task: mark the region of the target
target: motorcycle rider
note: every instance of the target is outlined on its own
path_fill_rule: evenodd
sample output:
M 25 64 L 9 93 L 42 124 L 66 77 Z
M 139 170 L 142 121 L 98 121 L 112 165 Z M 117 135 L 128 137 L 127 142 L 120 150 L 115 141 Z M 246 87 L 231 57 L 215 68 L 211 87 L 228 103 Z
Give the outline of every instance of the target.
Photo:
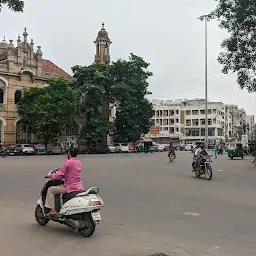
M 78 150 L 76 148 L 72 147 L 69 150 L 67 155 L 68 159 L 64 163 L 62 167 L 55 174 L 51 174 L 46 177 L 53 179 L 54 180 L 59 180 L 63 178 L 65 178 L 65 183 L 64 185 L 54 186 L 49 187 L 47 193 L 45 204 L 46 209 L 47 208 L 51 210 L 50 211 L 47 215 L 56 215 L 57 213 L 55 209 L 55 195 L 66 193 L 69 193 L 79 191 L 83 191 L 84 189 L 82 182 L 81 175 L 82 167 L 82 163 L 76 158 L 78 154 Z
M 193 172 L 196 167 L 196 160 L 197 156 L 196 158 L 196 153 L 200 145 L 199 143 L 196 143 L 193 148 L 193 153 L 192 151 L 193 155 L 192 170 Z
M 204 145 L 205 144 L 201 143 L 197 150 L 196 149 L 194 156 L 195 154 L 196 160 L 196 168 L 198 168 L 200 166 L 201 154 L 203 154 L 205 147 L 204 149 Z

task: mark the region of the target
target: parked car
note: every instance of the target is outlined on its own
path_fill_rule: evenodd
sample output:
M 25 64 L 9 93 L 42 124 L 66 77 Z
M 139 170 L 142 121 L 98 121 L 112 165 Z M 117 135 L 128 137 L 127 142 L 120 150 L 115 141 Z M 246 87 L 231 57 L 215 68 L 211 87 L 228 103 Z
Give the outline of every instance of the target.
M 157 148 L 157 152 L 162 152 L 166 151 L 165 148 L 165 146 L 161 144 L 158 144 Z
M 47 146 L 47 151 L 49 152 L 46 152 L 50 155 L 55 154 L 61 154 L 61 151 L 60 142 L 55 142 L 57 143 L 49 144 Z M 66 152 L 68 143 L 66 146 L 64 142 L 64 147 L 62 151 L 63 155 Z
M 108 145 L 104 146 L 100 145 L 101 146 L 97 146 L 91 147 L 89 151 L 87 152 L 90 154 L 106 154 L 110 152 L 109 149 Z
M 20 154 L 19 150 L 20 149 L 15 146 L 8 146 L 7 145 L 6 150 L 8 154 L 8 155 L 12 156 L 19 155 Z
M 127 144 L 123 143 L 118 143 L 114 144 L 115 148 L 115 152 L 122 153 L 127 153 L 129 152 L 129 148 Z
M 153 143 L 153 147 L 156 152 L 157 152 L 158 144 L 154 142 Z
M 185 151 L 191 151 L 192 149 L 192 144 L 187 144 L 185 147 Z
M 34 155 L 35 151 L 34 150 L 33 145 L 29 144 L 20 144 L 16 145 L 16 147 L 17 148 L 20 155 L 28 155 L 26 154 Z
M 110 153 L 115 153 L 115 146 L 113 144 L 109 144 L 108 147 Z

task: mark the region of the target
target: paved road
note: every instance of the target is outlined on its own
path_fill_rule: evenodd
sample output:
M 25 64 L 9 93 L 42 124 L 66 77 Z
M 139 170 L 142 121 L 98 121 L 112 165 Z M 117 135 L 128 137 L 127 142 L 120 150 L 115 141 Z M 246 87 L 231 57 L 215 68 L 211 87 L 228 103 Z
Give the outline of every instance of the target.
M 187 152 L 179 152 L 174 163 L 168 163 L 165 153 L 143 154 L 91 155 L 80 156 L 84 166 L 84 180 L 86 187 L 96 185 L 100 187 L 101 195 L 105 202 L 105 206 L 102 212 L 103 221 L 97 228 L 95 235 L 89 239 L 80 237 L 77 233 L 64 226 L 50 222 L 46 227 L 39 227 L 34 220 L 34 212 L 35 204 L 44 181 L 43 177 L 51 168 L 59 166 L 66 157 L 62 156 L 12 157 L 5 159 L 0 159 L 0 204 L 1 210 L 0 227 L 0 240 L 1 256 L 84 256 L 147 255 L 157 252 L 178 256 L 250 256 L 255 255 L 256 247 L 256 225 L 255 218 L 256 202 L 255 191 L 256 169 L 250 169 L 249 160 L 228 160 L 226 156 L 222 156 L 213 163 L 214 177 L 212 181 L 208 181 L 202 178 L 197 180 L 191 172 L 191 154 Z M 200 216 L 192 216 L 189 212 L 195 213 Z

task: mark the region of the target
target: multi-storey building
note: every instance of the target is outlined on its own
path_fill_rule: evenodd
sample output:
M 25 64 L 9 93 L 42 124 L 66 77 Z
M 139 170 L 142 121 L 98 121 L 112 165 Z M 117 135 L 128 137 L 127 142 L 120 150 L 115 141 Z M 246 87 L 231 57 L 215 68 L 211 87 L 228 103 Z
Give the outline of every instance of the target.
M 205 137 L 205 99 L 195 99 L 193 100 L 175 100 L 173 101 L 169 100 L 165 101 L 157 100 L 152 101 L 155 114 L 152 120 L 153 122 L 153 126 L 147 136 L 152 138 L 156 141 L 162 143 L 167 143 L 170 139 L 175 142 L 185 143 L 192 143 L 196 141 L 204 141 Z M 208 143 L 213 144 L 217 141 L 223 141 L 236 140 L 240 138 L 242 134 L 245 134 L 246 123 L 246 113 L 244 109 L 240 109 L 235 105 L 225 105 L 221 102 L 208 102 Z M 250 123 L 253 124 L 255 120 L 250 117 Z M 253 130 L 253 125 L 252 126 L 251 130 Z
M 154 110 L 155 110 L 155 114 L 152 119 L 153 125 L 152 129 L 150 130 L 151 132 L 146 136 L 153 138 L 156 142 L 163 143 L 169 143 L 170 139 L 174 142 L 178 143 L 179 141 L 181 129 L 180 128 L 180 120 L 181 100 L 174 100 L 176 101 L 169 100 L 165 101 L 157 100 L 153 100 L 152 102 Z
M 229 137 L 235 139 L 239 139 L 241 135 L 246 134 L 246 111 L 243 109 L 239 109 L 237 105 L 227 105 L 227 107 L 231 117 L 231 126 L 229 132 Z
M 253 141 L 254 139 L 254 124 L 255 120 L 254 115 L 247 115 L 246 118 L 246 127 L 248 138 L 249 141 Z
M 196 141 L 204 140 L 205 136 L 205 99 L 196 99 L 194 100 L 186 100 L 182 102 L 181 109 L 181 120 L 183 120 L 180 125 L 184 128 L 183 136 L 181 138 L 182 143 L 192 143 Z M 208 143 L 211 144 L 215 143 L 216 140 L 225 140 L 225 127 L 226 115 L 225 111 L 226 111 L 225 105 L 221 102 L 208 102 Z

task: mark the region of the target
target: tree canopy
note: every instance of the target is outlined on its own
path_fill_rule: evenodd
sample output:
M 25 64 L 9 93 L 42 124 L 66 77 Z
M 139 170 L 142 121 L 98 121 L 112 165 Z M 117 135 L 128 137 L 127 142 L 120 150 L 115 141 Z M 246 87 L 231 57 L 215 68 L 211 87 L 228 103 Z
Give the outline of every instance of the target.
M 141 57 L 131 54 L 128 61 L 123 60 L 119 60 L 112 65 L 113 75 L 117 84 L 116 89 L 116 94 L 117 110 L 115 124 L 115 140 L 119 142 L 134 142 L 139 139 L 140 139 L 141 135 L 147 133 L 151 125 L 150 119 L 154 114 L 152 105 L 145 97 L 148 93 L 148 78 L 153 74 L 148 71 L 149 63 L 145 62 Z
M 0 0 L 0 12 L 2 9 L 3 5 L 7 5 L 8 8 L 15 12 L 23 12 L 24 5 L 24 1 L 18 0 Z
M 153 74 L 147 70 L 149 65 L 141 57 L 131 54 L 128 61 L 124 60 L 119 60 L 109 65 L 98 65 L 94 64 L 90 66 L 80 67 L 82 66 L 76 66 L 72 68 L 75 80 L 74 87 L 81 92 L 84 96 L 82 111 L 86 120 L 86 123 L 83 130 L 82 137 L 87 141 L 89 145 L 98 143 L 106 138 L 107 133 L 114 132 L 115 138 L 121 142 L 126 142 L 135 141 L 140 138 L 141 133 L 147 133 L 151 124 L 149 119 L 153 116 L 152 105 L 144 98 L 148 93 L 147 89 L 148 85 L 147 79 Z M 116 116 L 116 120 L 112 125 L 109 121 L 110 105 L 116 106 L 117 110 Z
M 223 66 L 223 73 L 236 72 L 237 74 L 237 80 L 241 88 L 246 88 L 250 92 L 256 92 L 256 19 L 256 0 L 216 0 L 218 3 L 216 8 L 213 12 L 214 16 L 219 20 L 221 28 L 227 30 L 230 35 L 229 37 L 223 41 L 221 45 L 223 49 L 218 58 L 218 60 Z
M 41 88 L 32 88 L 25 92 L 18 104 L 18 113 L 21 119 L 22 125 L 30 132 L 36 135 L 39 139 L 43 139 L 45 143 L 52 142 L 58 139 L 66 129 L 72 126 L 77 120 L 80 108 L 80 103 L 79 94 L 74 90 L 69 89 L 68 86 L 67 81 L 62 78 L 49 80 L 47 87 Z

